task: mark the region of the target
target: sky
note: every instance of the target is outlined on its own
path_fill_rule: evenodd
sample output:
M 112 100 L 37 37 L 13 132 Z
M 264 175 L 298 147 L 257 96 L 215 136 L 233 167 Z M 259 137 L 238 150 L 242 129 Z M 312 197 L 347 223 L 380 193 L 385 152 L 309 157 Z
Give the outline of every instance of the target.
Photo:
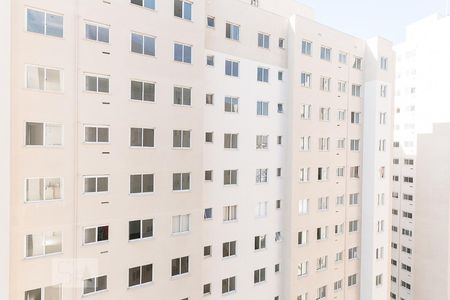
M 296 0 L 314 9 L 316 17 L 316 21 L 330 26 L 344 32 L 363 38 L 370 38 L 378 35 L 386 38 L 396 43 L 404 41 L 405 35 L 405 29 L 407 25 L 437 12 L 445 15 L 446 7 L 446 2 L 450 0 Z

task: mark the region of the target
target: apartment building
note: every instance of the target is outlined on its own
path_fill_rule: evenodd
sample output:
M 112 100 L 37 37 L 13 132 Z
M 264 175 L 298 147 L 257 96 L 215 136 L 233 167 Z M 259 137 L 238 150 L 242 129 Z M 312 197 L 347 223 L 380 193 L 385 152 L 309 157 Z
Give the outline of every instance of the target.
M 392 179 L 393 183 L 392 194 L 392 256 L 391 299 L 409 300 L 414 299 L 423 299 L 424 293 L 419 294 L 415 292 L 427 288 L 424 279 L 425 273 L 419 271 L 414 264 L 430 259 L 417 253 L 424 241 L 416 241 L 417 233 L 430 228 L 418 228 L 425 223 L 416 224 L 416 216 L 423 211 L 417 206 L 429 205 L 430 199 L 423 197 L 417 198 L 417 184 L 428 184 L 433 187 L 434 182 L 428 178 L 428 173 L 418 173 L 416 164 L 420 161 L 425 162 L 433 156 L 419 157 L 418 148 L 418 136 L 422 134 L 433 134 L 433 123 L 441 123 L 450 122 L 448 114 L 450 107 L 448 101 L 443 101 L 450 93 L 448 85 L 449 75 L 446 67 L 450 62 L 446 54 L 450 49 L 450 43 L 441 37 L 450 31 L 450 18 L 436 14 L 407 26 L 405 42 L 395 46 L 397 56 L 396 73 L 395 120 Z
M 365 41 L 315 22 L 312 10 L 293 1 L 259 0 L 172 1 L 152 0 L 73 0 L 56 2 L 49 0 L 5 1 L 9 9 L 2 11 L 1 29 L 9 44 L 0 61 L 9 82 L 2 81 L 1 125 L 2 183 L 2 215 L 4 242 L 10 246 L 2 250 L 2 298 L 35 300 L 110 299 L 294 299 L 386 299 L 390 290 L 390 203 L 384 199 L 390 194 L 394 59 L 391 43 L 379 37 Z

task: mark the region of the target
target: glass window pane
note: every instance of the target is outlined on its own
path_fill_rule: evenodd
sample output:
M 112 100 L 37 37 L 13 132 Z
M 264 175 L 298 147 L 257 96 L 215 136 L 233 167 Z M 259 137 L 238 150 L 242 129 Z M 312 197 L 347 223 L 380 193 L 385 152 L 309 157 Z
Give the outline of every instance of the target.
M 45 129 L 45 144 L 48 146 L 61 146 L 62 144 L 62 126 L 60 125 L 46 124 Z
M 96 242 L 96 228 L 87 228 L 86 230 L 85 228 L 84 235 L 85 233 L 84 242 L 85 244 L 92 243 Z
M 177 44 L 175 44 L 174 47 L 174 60 L 182 62 L 183 60 L 183 45 Z
M 173 147 L 181 147 L 182 145 L 182 131 L 180 130 L 174 130 L 173 133 Z
M 143 175 L 143 192 L 146 193 L 153 192 L 154 190 L 154 178 L 153 174 L 147 174 Z
M 182 97 L 183 89 L 179 87 L 174 87 L 174 104 L 178 104 L 181 105 L 182 103 Z
M 180 274 L 180 270 L 179 266 L 180 262 L 180 259 L 172 259 L 172 276 L 174 276 Z
M 191 105 L 191 89 L 187 88 L 183 88 L 183 105 Z
M 129 240 L 132 240 L 141 238 L 141 221 L 139 220 L 135 220 L 137 221 L 130 221 L 129 224 Z
M 190 189 L 190 174 L 188 173 L 183 173 L 182 176 L 182 189 Z
M 174 0 L 174 16 L 176 16 L 181 18 L 182 16 L 182 10 L 183 2 L 180 0 Z
M 42 255 L 44 254 L 43 243 L 44 243 L 43 236 L 42 234 L 35 234 L 33 235 L 31 234 L 26 236 L 26 256 L 29 257 L 37 256 Z
M 184 56 L 183 61 L 187 63 L 191 63 L 192 59 L 192 47 L 188 46 L 184 46 Z
M 182 135 L 183 133 L 182 144 L 183 142 L 182 147 L 189 148 L 190 146 L 190 131 L 184 131 L 183 130 Z
M 131 81 L 131 99 L 136 100 L 142 100 L 143 90 L 143 83 L 138 81 Z
M 235 62 L 233 62 L 233 76 L 237 77 L 239 73 L 239 63 Z
M 89 24 L 86 24 L 85 31 L 86 29 L 86 38 L 92 40 L 97 40 L 97 26 Z
M 144 6 L 151 9 L 155 9 L 155 0 L 144 0 Z M 140 0 L 141 2 L 143 1 L 141 0 Z
M 130 178 L 130 193 L 140 193 L 142 192 L 142 188 L 141 181 L 142 175 L 131 175 Z
M 105 143 L 109 142 L 109 128 L 98 128 L 98 142 L 105 142 Z
M 86 294 L 92 293 L 95 292 L 95 278 L 92 278 L 84 280 L 84 284 L 83 293 Z
M 88 193 L 92 192 L 96 192 L 96 178 L 85 178 L 84 183 L 85 183 L 84 188 L 84 192 Z
M 144 129 L 143 144 L 144 147 L 154 147 L 154 130 L 152 129 Z
M 51 14 L 47 13 L 46 16 L 46 34 L 49 35 L 57 37 L 63 37 L 63 17 L 61 16 Z
M 62 233 L 60 232 L 53 232 L 45 235 L 45 254 L 47 254 L 58 253 L 62 251 Z
M 45 287 L 44 292 L 45 290 L 45 296 L 44 300 L 61 300 L 62 298 L 62 292 L 61 285 L 55 285 L 51 286 Z
M 45 180 L 45 200 L 54 200 L 61 199 L 61 182 L 60 178 L 50 178 Z
M 139 285 L 140 283 L 140 267 L 129 268 L 129 284 L 130 288 L 132 286 Z
M 35 178 L 37 179 L 27 179 L 26 182 L 26 201 L 39 201 L 44 199 L 44 192 L 43 188 L 44 184 L 44 179 L 40 178 Z
M 149 101 L 154 102 L 155 100 L 155 84 L 151 83 L 144 83 L 144 101 Z
M 180 216 L 173 216 L 172 219 L 172 233 L 176 233 L 180 231 Z
M 96 281 L 97 281 L 96 287 L 96 291 L 106 290 L 107 288 L 107 277 L 106 275 L 104 276 L 97 277 Z
M 184 257 L 182 258 L 181 259 L 181 272 L 182 274 L 185 273 L 189 272 L 189 257 Z
M 109 227 L 107 226 L 100 226 L 102 227 L 98 227 L 97 231 L 98 233 L 97 237 L 97 241 L 107 241 L 109 238 Z
M 173 174 L 173 190 L 181 190 L 181 174 Z
M 190 222 L 189 224 L 189 215 L 182 215 L 180 221 L 180 230 L 181 232 L 185 232 L 189 231 L 190 227 L 189 229 Z
M 143 4 L 143 0 L 131 0 L 131 3 L 134 4 L 142 6 Z
M 130 145 L 133 146 L 142 146 L 142 129 L 140 128 L 131 128 L 130 140 L 131 138 Z
M 95 127 L 85 127 L 85 142 L 96 142 L 97 140 L 97 131 Z
M 143 36 L 141 35 L 136 34 L 132 33 L 131 40 L 131 51 L 137 53 L 143 53 Z
M 155 39 L 152 37 L 144 37 L 144 54 L 148 55 L 155 56 Z
M 43 145 L 44 133 L 43 127 L 44 127 L 43 123 L 37 123 L 27 122 L 26 125 L 26 145 Z
M 27 88 L 34 89 L 44 90 L 45 75 L 45 71 L 44 68 L 40 68 L 35 66 L 27 66 Z
M 27 31 L 29 32 L 33 32 L 43 34 L 45 33 L 45 13 L 43 12 L 36 11 L 28 8 L 27 13 Z
M 98 81 L 98 92 L 107 93 L 109 93 L 109 79 L 107 78 L 100 78 L 99 76 Z
M 109 28 L 103 27 L 98 27 L 98 41 L 105 42 L 105 43 L 109 43 Z
M 144 283 L 151 282 L 152 280 L 152 264 L 150 264 L 148 265 L 142 266 L 142 284 Z
M 97 179 L 97 192 L 104 192 L 108 191 L 108 178 L 106 177 L 101 177 Z
M 187 2 L 184 2 L 184 19 L 191 20 L 192 20 L 192 4 Z
M 97 77 L 91 76 L 86 76 L 86 91 L 92 91 L 97 92 Z
M 149 219 L 147 220 L 143 220 L 142 223 L 142 238 L 152 237 L 153 235 L 153 219 Z

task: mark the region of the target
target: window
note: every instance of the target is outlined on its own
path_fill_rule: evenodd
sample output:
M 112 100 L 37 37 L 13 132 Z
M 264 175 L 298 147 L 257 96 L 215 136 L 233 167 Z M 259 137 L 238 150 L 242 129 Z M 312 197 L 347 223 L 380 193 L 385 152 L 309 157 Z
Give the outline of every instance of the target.
M 265 281 L 265 268 L 263 268 L 254 271 L 254 282 L 255 284 L 260 283 Z
M 130 146 L 133 147 L 150 147 L 148 148 L 154 147 L 154 139 L 155 131 L 154 129 L 144 128 L 130 128 Z
M 360 124 L 361 114 L 362 113 L 356 112 L 351 112 L 351 123 L 354 124 Z
M 276 273 L 280 272 L 280 264 L 275 264 L 274 271 Z
M 277 111 L 278 113 L 282 113 L 284 112 L 284 108 L 283 103 L 278 103 L 277 106 Z
M 227 60 L 225 60 L 225 74 L 229 76 L 238 77 L 239 75 L 239 62 Z
M 321 197 L 319 198 L 318 199 L 318 210 L 320 211 L 324 211 L 328 210 L 329 206 L 329 198 L 327 197 Z
M 311 86 L 311 77 L 312 77 L 311 73 L 307 73 L 303 72 L 301 74 L 301 85 L 302 87 L 306 87 L 310 88 Z
M 386 150 L 386 139 L 383 139 L 379 140 L 379 145 L 378 150 L 381 152 L 385 152 Z
M 326 46 L 321 46 L 320 58 L 323 60 L 330 61 L 331 61 L 331 48 L 325 47 Z
M 350 142 L 350 147 L 351 151 L 359 151 L 360 147 L 360 140 L 358 139 L 351 139 Z
M 86 23 L 85 28 L 85 35 L 86 39 L 100 42 L 109 43 L 109 27 L 104 25 L 97 24 L 91 23 Z
M 27 31 L 55 37 L 63 37 L 63 16 L 43 11 L 39 11 L 34 9 L 27 8 Z
M 310 151 L 311 136 L 304 136 L 300 138 L 300 151 Z
M 63 142 L 63 125 L 44 123 L 26 122 L 26 138 L 25 145 L 30 146 L 44 146 L 49 147 L 58 146 L 62 146 Z
M 276 200 L 276 209 L 281 209 L 281 200 Z
M 186 256 L 184 257 L 172 259 L 172 263 L 171 274 L 172 276 L 176 276 L 188 273 L 189 271 L 189 256 Z
M 348 276 L 348 281 L 347 279 L 348 285 L 349 287 L 357 284 L 357 274 L 353 274 L 353 275 Z
M 414 165 L 414 160 L 412 159 L 404 159 L 404 164 L 407 165 L 412 165 L 410 166 Z
M 213 211 L 212 208 L 206 208 L 204 211 L 204 220 L 211 220 L 213 215 Z
M 300 118 L 304 120 L 310 120 L 311 116 L 311 105 L 307 104 L 302 104 L 300 108 Z
M 320 90 L 329 92 L 330 90 L 331 82 L 331 78 L 325 77 L 321 77 L 320 80 Z
M 131 0 L 131 3 L 137 5 L 142 6 L 146 8 L 152 9 L 154 10 L 156 6 L 155 4 L 156 0 Z
M 345 121 L 346 114 L 346 110 L 338 110 L 338 115 L 337 117 L 338 121 Z
M 382 285 L 382 274 L 380 274 L 376 276 L 376 281 L 375 279 L 376 283 L 376 286 L 378 286 Z
M 109 184 L 109 177 L 105 175 L 103 176 L 99 175 L 101 176 L 85 176 L 84 179 L 84 193 L 97 193 L 108 192 Z
M 215 17 L 209 16 L 207 16 L 207 26 L 211 28 L 215 28 Z
M 269 69 L 261 67 L 258 67 L 257 70 L 257 81 L 260 82 L 269 82 Z
M 343 64 L 347 64 L 347 53 L 341 52 L 339 54 L 339 63 Z
M 148 102 L 155 102 L 155 85 L 154 83 L 146 82 L 141 81 L 131 80 L 130 88 L 131 100 L 143 101 Z
M 355 69 L 362 70 L 362 58 L 358 57 L 354 57 L 353 68 Z
M 268 181 L 268 169 L 266 168 L 264 169 L 256 169 L 256 183 L 267 183 Z
M 298 232 L 298 245 L 306 245 L 308 240 L 308 231 L 306 230 L 304 231 L 302 231 Z
M 223 243 L 222 252 L 222 257 L 226 257 L 235 256 L 236 254 L 236 241 L 231 241 L 229 242 L 225 242 Z
M 205 132 L 205 142 L 208 143 L 213 143 L 213 137 L 214 133 L 212 132 Z
M 105 225 L 106 226 L 98 226 L 94 227 L 84 228 L 84 243 L 85 245 L 90 244 L 102 242 L 105 242 L 109 240 L 109 226 Z
M 266 235 L 262 235 L 264 236 L 255 236 L 254 239 L 254 249 L 256 250 L 265 249 L 266 247 Z
M 203 293 L 204 297 L 206 295 L 210 295 L 211 293 L 211 283 L 207 283 L 209 284 L 204 284 L 203 287 Z
M 413 183 L 414 180 L 413 177 L 405 177 L 407 176 L 403 177 L 405 183 Z
M 361 85 L 352 84 L 352 96 L 357 97 L 361 97 L 361 93 L 362 87 Z
M 62 285 L 60 284 L 56 284 L 58 285 L 48 286 L 43 288 L 39 288 L 31 290 L 26 291 L 25 294 L 25 300 L 41 300 L 39 299 L 48 300 L 62 300 Z
M 214 66 L 215 64 L 215 57 L 212 55 L 207 55 L 206 60 L 207 67 L 208 66 Z
M 251 5 L 257 7 L 259 6 L 259 0 L 251 0 Z
M 350 221 L 349 224 L 349 232 L 352 233 L 350 232 L 354 232 L 358 231 L 358 220 L 352 220 L 354 221 Z
M 212 246 L 210 245 L 206 246 L 204 246 L 203 249 L 203 256 L 206 257 L 211 257 L 212 255 Z
M 233 40 L 239 41 L 240 29 L 240 27 L 241 26 L 226 22 L 226 38 Z
M 224 136 L 224 148 L 227 149 L 237 149 L 238 147 L 238 134 L 225 133 Z
M 380 220 L 378 221 L 377 222 L 377 232 L 384 232 L 384 220 Z
M 224 185 L 236 185 L 237 183 L 237 170 L 224 170 Z
M 387 113 L 385 112 L 380 112 L 379 115 L 379 124 L 381 125 L 385 125 L 386 123 L 387 117 Z
M 91 126 L 87 126 L 87 124 L 84 128 L 84 142 L 87 143 L 109 143 L 109 127 Z
M 174 60 L 180 62 L 182 62 L 190 64 L 192 63 L 192 46 L 178 43 L 174 43 Z
M 26 191 L 25 198 L 27 202 L 37 201 L 62 200 L 62 178 L 29 178 L 25 180 Z
M 86 91 L 100 93 L 109 93 L 109 77 L 105 76 L 97 75 L 85 75 L 85 87 Z
M 192 20 L 192 3 L 186 1 L 178 0 L 174 0 L 174 16 L 185 19 L 186 20 Z
M 175 86 L 174 89 L 174 104 L 177 105 L 181 105 L 190 106 L 191 104 L 191 88 L 185 87 L 181 87 Z
M 300 182 L 308 182 L 309 180 L 310 172 L 310 168 L 301 168 L 300 171 Z
M 319 151 L 329 151 L 330 142 L 330 138 L 319 138 Z
M 348 258 L 349 260 L 358 258 L 357 247 L 353 247 L 353 248 L 348 249 Z
M 308 300 L 308 293 L 304 293 L 302 294 L 297 296 L 296 300 Z
M 342 235 L 344 232 L 344 223 L 340 223 L 342 224 L 335 225 L 335 235 Z
M 191 131 L 189 130 L 173 130 L 173 147 L 176 148 L 190 148 L 190 143 Z
M 283 38 L 279 38 L 278 43 L 279 48 L 281 49 L 285 49 L 285 39 Z
M 32 65 L 26 65 L 26 87 L 29 89 L 41 90 L 42 91 L 58 92 L 62 91 L 63 74 L 62 70 Z
M 301 50 L 302 54 L 311 56 L 312 50 L 312 42 L 304 40 L 302 42 Z
M 342 289 L 342 280 L 337 280 L 339 281 L 335 281 L 334 284 L 334 291 L 338 291 Z
M 357 193 L 352 193 L 354 194 L 349 194 L 349 205 L 357 205 L 359 201 L 359 194 Z
M 155 56 L 155 37 L 140 34 L 136 33 L 131 33 L 131 51 L 135 53 L 147 55 L 151 56 Z
M 222 294 L 226 294 L 235 291 L 236 287 L 236 278 L 234 275 L 233 277 L 227 278 L 222 280 Z
M 268 149 L 268 140 L 269 136 L 267 135 L 257 135 L 256 138 L 256 149 Z
M 319 110 L 319 119 L 322 121 L 329 121 L 330 119 L 330 108 L 321 107 Z
M 387 85 L 380 85 L 380 97 L 386 98 L 387 96 Z
M 317 259 L 316 269 L 317 271 L 322 270 L 327 268 L 327 264 L 328 258 L 327 256 L 322 256 Z
M 153 237 L 153 219 L 146 219 L 144 220 L 137 220 L 129 221 L 129 240 L 136 240 L 143 239 L 151 237 Z
M 412 237 L 412 232 L 411 230 L 403 229 L 402 230 L 402 235 L 403 235 L 407 236 Z
M 317 300 L 323 299 L 327 298 L 326 297 L 327 286 L 323 286 L 319 288 L 318 289 L 317 296 Z
M 339 251 L 341 252 L 337 252 L 335 256 L 335 262 L 337 263 L 342 261 L 343 259 L 343 251 Z
M 227 112 L 237 113 L 238 112 L 239 102 L 239 98 L 233 97 L 225 97 L 225 103 L 224 101 L 225 107 L 224 109 L 226 113 Z
M 403 199 L 405 200 L 412 201 L 413 199 L 413 195 L 405 194 L 403 194 Z
M 378 259 L 382 259 L 384 256 L 384 247 L 379 247 L 381 248 L 376 248 L 376 253 L 375 258 Z
M 257 115 L 260 116 L 268 116 L 269 104 L 269 102 L 259 101 L 257 101 Z
M 309 209 L 309 199 L 302 199 L 298 201 L 299 210 L 299 214 L 302 215 L 307 214 Z
M 237 220 L 237 205 L 234 205 L 230 206 L 225 206 L 223 209 L 223 221 L 226 222 L 233 221 Z
M 48 232 L 46 233 L 42 233 L 30 234 L 26 235 L 26 257 L 32 257 L 43 256 L 62 252 L 62 232 Z
M 326 227 L 318 227 L 316 231 L 316 237 L 318 241 L 320 240 L 324 240 L 328 238 L 328 226 L 324 226 Z
M 214 94 L 206 94 L 206 104 L 209 105 L 213 105 L 214 103 Z
M 411 284 L 407 283 L 408 282 L 401 281 L 401 286 L 409 290 L 411 289 Z
M 129 280 L 128 287 L 131 287 L 141 285 L 147 283 L 152 282 L 153 272 L 153 267 L 152 263 L 147 265 L 135 267 L 129 269 L 129 274 L 128 278 Z
M 190 190 L 190 173 L 174 173 L 173 176 L 173 191 L 185 191 Z
M 278 145 L 282 145 L 282 136 L 277 136 L 277 143 Z
M 256 217 L 263 218 L 263 217 L 267 217 L 268 209 L 268 202 L 266 201 L 261 201 L 257 203 L 256 208 Z
M 139 174 L 137 175 L 130 175 L 130 194 L 132 195 L 150 193 L 154 192 L 154 174 Z
M 327 181 L 328 179 L 329 168 L 327 167 L 319 167 L 318 169 L 318 173 L 317 180 L 320 181 Z
M 336 199 L 336 205 L 344 205 L 344 195 L 339 195 L 341 196 L 337 196 Z
M 83 295 L 86 295 L 103 291 L 107 289 L 107 276 L 105 275 L 103 276 L 95 277 L 83 280 Z
M 188 214 L 184 215 L 180 215 L 174 216 L 172 218 L 172 232 L 173 234 L 180 233 L 188 232 L 190 229 L 190 215 Z
M 269 49 L 270 45 L 270 36 L 267 34 L 262 33 L 258 33 L 258 47 L 262 48 Z
M 354 167 L 350 167 L 350 177 L 353 178 L 359 178 L 359 166 L 352 166 Z
M 283 81 L 284 73 L 283 71 L 278 71 L 278 79 L 279 81 Z
M 381 57 L 380 60 L 380 69 L 383 70 L 387 70 L 388 68 L 388 58 L 386 57 Z
M 338 92 L 341 93 L 346 93 L 347 89 L 347 82 L 345 81 L 338 81 Z

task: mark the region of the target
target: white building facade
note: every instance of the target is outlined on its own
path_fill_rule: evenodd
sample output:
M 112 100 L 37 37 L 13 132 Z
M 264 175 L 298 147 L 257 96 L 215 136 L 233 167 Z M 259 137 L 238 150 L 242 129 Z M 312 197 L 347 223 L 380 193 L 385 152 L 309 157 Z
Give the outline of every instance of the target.
M 2 23 L 12 53 L 2 52 L 0 62 L 10 83 L 2 80 L 1 128 L 2 180 L 2 211 L 3 233 L 8 249 L 2 249 L 2 299 L 76 300 L 89 296 L 95 299 L 251 299 L 386 299 L 390 290 L 390 193 L 394 65 L 395 61 L 391 43 L 379 37 L 365 41 L 317 23 L 311 10 L 290 0 L 163 1 L 159 0 L 88 1 L 10 0 Z

